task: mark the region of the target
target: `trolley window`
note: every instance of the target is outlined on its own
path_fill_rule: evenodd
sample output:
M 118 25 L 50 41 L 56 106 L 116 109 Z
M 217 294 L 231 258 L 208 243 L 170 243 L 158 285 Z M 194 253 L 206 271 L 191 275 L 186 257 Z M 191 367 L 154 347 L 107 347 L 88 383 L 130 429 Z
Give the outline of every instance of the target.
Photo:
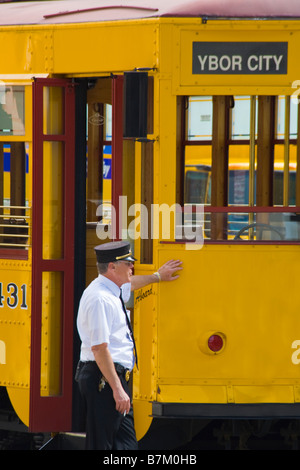
M 200 204 L 204 206 L 204 238 L 208 241 L 236 240 L 267 241 L 280 240 L 294 242 L 300 241 L 300 214 L 297 208 L 300 204 L 300 196 L 297 192 L 298 185 L 297 160 L 300 149 L 298 126 L 298 102 L 287 96 L 194 96 L 185 98 L 185 111 L 182 115 L 184 134 L 182 138 L 183 166 L 180 171 L 184 175 L 181 190 L 181 200 L 185 206 Z
M 0 136 L 7 136 L 11 135 L 18 136 L 25 135 L 25 86 L 13 86 L 2 84 L 0 82 Z
M 27 249 L 29 246 L 29 230 L 28 223 L 30 219 L 28 200 L 26 202 L 26 181 L 28 173 L 29 153 L 29 145 L 23 142 L 0 142 L 0 249 Z

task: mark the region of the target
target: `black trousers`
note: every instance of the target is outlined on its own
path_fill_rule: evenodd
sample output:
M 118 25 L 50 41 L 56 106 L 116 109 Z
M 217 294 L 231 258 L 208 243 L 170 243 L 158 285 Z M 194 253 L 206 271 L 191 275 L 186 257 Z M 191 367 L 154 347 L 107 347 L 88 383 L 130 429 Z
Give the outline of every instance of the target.
M 112 389 L 106 381 L 103 388 L 99 391 L 99 385 L 101 382 L 102 374 L 96 362 L 79 363 L 76 378 L 78 382 L 80 391 L 84 401 L 86 416 L 86 450 L 136 450 L 138 447 L 134 428 L 133 413 L 132 405 L 129 413 L 124 417 L 121 413 L 116 410 Z M 131 399 L 131 395 L 128 384 L 123 373 L 117 371 L 124 389 Z

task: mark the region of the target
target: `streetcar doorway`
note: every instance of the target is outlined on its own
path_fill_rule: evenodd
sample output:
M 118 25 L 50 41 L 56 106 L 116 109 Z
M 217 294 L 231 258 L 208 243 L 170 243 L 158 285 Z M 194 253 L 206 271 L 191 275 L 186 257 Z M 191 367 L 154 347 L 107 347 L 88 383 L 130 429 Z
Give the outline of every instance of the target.
M 153 142 L 147 139 L 147 135 L 153 133 L 153 79 L 146 73 L 134 73 L 86 80 L 86 145 L 85 149 L 86 173 L 86 234 L 86 286 L 97 276 L 95 260 L 94 247 L 102 243 L 114 240 L 126 239 L 131 243 L 132 251 L 138 248 L 140 263 L 152 263 L 152 242 L 148 239 L 141 240 L 139 246 L 135 246 L 135 239 L 128 228 L 132 224 L 135 214 L 130 214 L 129 208 L 134 206 L 137 193 L 141 194 L 144 204 L 150 206 L 153 200 Z M 140 91 L 138 99 L 134 96 L 136 89 Z
M 135 174 L 135 145 L 134 140 L 123 140 L 123 76 L 114 76 L 89 80 L 87 84 L 86 99 L 86 227 L 86 286 L 97 276 L 94 247 L 104 242 L 126 238 L 126 234 L 123 234 L 120 226 L 119 207 L 120 196 L 124 195 L 128 204 L 134 204 Z

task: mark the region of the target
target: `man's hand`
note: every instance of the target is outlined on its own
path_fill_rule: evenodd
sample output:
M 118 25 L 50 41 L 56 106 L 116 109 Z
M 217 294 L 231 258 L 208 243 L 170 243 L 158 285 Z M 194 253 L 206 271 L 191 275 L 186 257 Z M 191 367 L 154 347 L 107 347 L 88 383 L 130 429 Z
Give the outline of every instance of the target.
M 114 398 L 116 405 L 116 410 L 123 414 L 124 412 L 129 413 L 130 409 L 130 398 L 125 391 L 117 374 L 115 368 L 114 364 L 109 351 L 107 343 L 102 343 L 102 344 L 91 347 L 96 361 L 102 373 L 112 389 Z
M 125 413 L 128 414 L 130 410 L 130 399 L 129 397 L 123 388 L 121 384 L 120 383 L 120 387 L 114 388 L 113 391 L 113 395 L 116 405 L 116 410 L 123 414 Z
M 157 274 L 141 275 L 133 275 L 131 278 L 131 290 L 133 291 L 144 287 L 152 283 L 156 283 L 162 281 L 173 281 L 178 279 L 179 275 L 174 275 L 177 271 L 183 269 L 181 266 L 182 262 L 179 260 L 169 260 L 163 265 L 158 269 L 159 277 Z

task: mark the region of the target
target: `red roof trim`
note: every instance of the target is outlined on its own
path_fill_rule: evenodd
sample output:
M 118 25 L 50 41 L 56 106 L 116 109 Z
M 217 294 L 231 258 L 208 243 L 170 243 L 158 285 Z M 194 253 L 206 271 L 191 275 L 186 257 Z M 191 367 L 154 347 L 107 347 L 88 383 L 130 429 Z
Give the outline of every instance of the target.
M 108 6 L 91 8 L 75 10 L 61 12 L 52 14 L 44 15 L 43 16 L 45 19 L 57 17 L 61 16 L 70 15 L 95 11 L 113 9 L 122 9 L 131 10 L 129 9 L 136 10 L 147 11 L 156 12 L 160 10 L 157 8 L 142 7 L 136 6 L 129 6 L 117 5 L 115 6 Z

